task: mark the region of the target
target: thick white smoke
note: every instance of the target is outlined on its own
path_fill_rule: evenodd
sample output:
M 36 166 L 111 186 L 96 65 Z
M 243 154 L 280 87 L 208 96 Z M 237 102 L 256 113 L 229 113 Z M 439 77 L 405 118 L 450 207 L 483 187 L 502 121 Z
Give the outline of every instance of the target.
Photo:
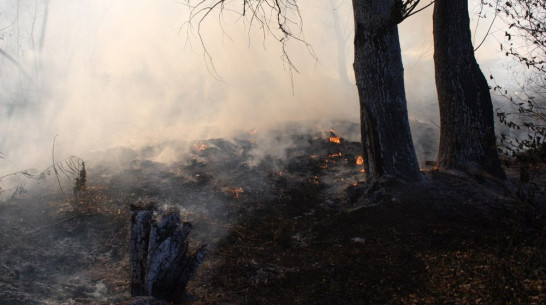
M 136 0 L 132 1 L 100 0 L 65 1 L 0 0 L 0 48 L 12 57 L 0 56 L 0 135 L 0 150 L 5 156 L 0 162 L 3 173 L 31 167 L 44 168 L 51 163 L 52 142 L 56 136 L 56 153 L 59 159 L 72 154 L 90 156 L 90 152 L 118 146 L 140 147 L 172 140 L 188 140 L 229 136 L 241 130 L 263 129 L 287 121 L 323 121 L 342 119 L 357 122 L 359 113 L 356 89 L 352 83 L 352 13 L 349 1 L 301 1 L 304 39 L 313 47 L 315 59 L 305 46 L 294 41 L 289 46 L 289 53 L 299 71 L 291 76 L 281 58 L 280 45 L 271 37 L 264 38 L 259 28 L 249 31 L 236 14 L 225 13 L 221 27 L 213 15 L 204 25 L 202 33 L 217 73 L 208 69 L 196 30 L 186 31 L 187 7 L 176 1 Z M 432 22 L 430 8 L 406 21 L 400 27 L 406 74 L 406 85 L 411 117 L 424 121 L 436 120 L 437 114 L 432 63 Z M 345 82 L 337 61 L 339 49 L 343 52 L 349 83 Z M 489 46 L 486 52 L 477 55 L 493 54 Z M 47 4 L 47 23 L 43 23 Z M 39 44 L 43 36 L 43 49 Z

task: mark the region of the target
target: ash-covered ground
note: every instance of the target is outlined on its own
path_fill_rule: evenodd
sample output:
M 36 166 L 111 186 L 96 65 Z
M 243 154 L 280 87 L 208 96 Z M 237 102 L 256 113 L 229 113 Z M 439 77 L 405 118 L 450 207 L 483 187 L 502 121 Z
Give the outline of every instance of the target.
M 104 152 L 105 162 L 88 162 L 86 190 L 74 196 L 70 185 L 60 192 L 55 180 L 30 188 L 20 189 L 0 204 L 0 304 L 126 304 L 129 298 L 129 205 L 140 200 L 181 208 L 183 219 L 195 226 L 191 236 L 194 247 L 207 242 L 210 252 L 187 289 L 194 297 L 193 304 L 543 304 L 546 300 L 546 232 L 544 224 L 544 170 L 538 170 L 533 186 L 518 182 L 518 166 L 508 169 L 514 188 L 503 188 L 486 180 L 425 170 L 426 182 L 416 185 L 383 184 L 371 197 L 365 191 L 360 156 L 361 144 L 343 139 L 344 134 L 358 132 L 357 124 L 337 123 L 337 133 L 288 127 L 268 134 L 271 144 L 265 145 L 251 135 L 232 139 L 212 139 L 187 143 L 168 143 L 163 147 L 151 147 L 143 150 L 117 149 Z M 176 146 L 182 153 L 169 164 L 158 162 L 157 153 Z M 523 190 L 536 190 L 525 202 L 513 196 L 518 186 Z M 430 142 L 417 139 L 416 148 L 432 155 Z

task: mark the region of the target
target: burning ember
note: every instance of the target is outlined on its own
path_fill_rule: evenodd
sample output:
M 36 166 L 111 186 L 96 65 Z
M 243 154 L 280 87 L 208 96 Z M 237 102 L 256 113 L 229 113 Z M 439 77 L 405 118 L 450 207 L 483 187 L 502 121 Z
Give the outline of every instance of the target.
M 244 193 L 244 192 L 243 188 L 239 187 L 239 188 L 230 189 L 228 192 L 234 196 L 232 197 L 236 199 L 239 198 L 239 194 Z
M 340 137 L 330 136 L 329 141 L 333 143 L 340 144 L 341 144 L 341 139 Z
M 203 151 L 208 147 L 205 144 L 201 143 L 200 144 L 196 143 L 194 144 L 193 145 L 193 149 L 197 151 Z
M 329 158 L 342 157 L 342 152 L 340 152 L 338 153 L 331 154 L 328 156 Z
M 356 164 L 359 165 L 363 165 L 364 160 L 362 156 L 358 156 L 356 160 Z
M 330 135 L 329 140 L 331 143 L 340 144 L 341 144 L 341 137 L 336 136 L 335 131 L 336 130 L 330 129 Z

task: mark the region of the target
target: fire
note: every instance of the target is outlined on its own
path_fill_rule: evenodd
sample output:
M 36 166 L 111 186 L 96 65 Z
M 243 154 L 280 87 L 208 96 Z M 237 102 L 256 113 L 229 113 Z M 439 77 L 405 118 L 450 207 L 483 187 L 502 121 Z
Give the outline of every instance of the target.
M 341 137 L 336 136 L 335 131 L 334 129 L 330 129 L 330 134 L 329 141 L 332 142 L 330 143 L 341 144 Z
M 203 143 L 199 144 L 196 143 L 194 144 L 193 145 L 194 150 L 203 151 L 208 147 L 204 144 Z
M 331 158 L 338 157 L 342 157 L 342 152 L 340 152 L 338 153 L 331 154 L 327 157 Z
M 364 161 L 363 157 L 362 156 L 358 156 L 356 160 L 356 164 L 359 165 L 363 165 Z
M 244 192 L 243 188 L 239 187 L 239 188 L 230 189 L 229 192 L 230 193 L 232 194 L 235 199 L 239 198 L 239 194 L 244 193 Z
M 329 140 L 331 143 L 340 144 L 341 144 L 341 138 L 334 135 L 331 135 L 329 138 Z

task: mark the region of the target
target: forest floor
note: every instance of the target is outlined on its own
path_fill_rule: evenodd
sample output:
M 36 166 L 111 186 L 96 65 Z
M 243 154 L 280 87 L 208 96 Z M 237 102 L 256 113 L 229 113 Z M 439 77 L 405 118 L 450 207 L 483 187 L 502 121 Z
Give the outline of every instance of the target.
M 249 166 L 253 141 L 207 140 L 194 147 L 192 156 L 173 166 L 145 160 L 128 162 L 121 171 L 111 174 L 109 166 L 89 167 L 87 190 L 76 198 L 50 189 L 22 193 L 0 204 L 0 305 L 67 304 L 129 304 L 129 205 L 141 199 L 181 208 L 184 220 L 193 223 L 192 242 L 194 248 L 206 242 L 210 251 L 187 289 L 193 297 L 189 304 L 535 304 L 546 304 L 546 165 L 533 165 L 533 184 L 519 181 L 520 163 L 506 168 L 511 187 L 503 187 L 482 178 L 428 170 L 422 183 L 403 185 L 385 182 L 371 199 L 366 193 L 358 160 L 359 143 L 347 141 L 333 142 L 323 136 L 298 135 L 291 138 L 293 144 L 283 159 L 266 158 Z M 526 201 L 515 195 L 518 188 L 528 196 Z

